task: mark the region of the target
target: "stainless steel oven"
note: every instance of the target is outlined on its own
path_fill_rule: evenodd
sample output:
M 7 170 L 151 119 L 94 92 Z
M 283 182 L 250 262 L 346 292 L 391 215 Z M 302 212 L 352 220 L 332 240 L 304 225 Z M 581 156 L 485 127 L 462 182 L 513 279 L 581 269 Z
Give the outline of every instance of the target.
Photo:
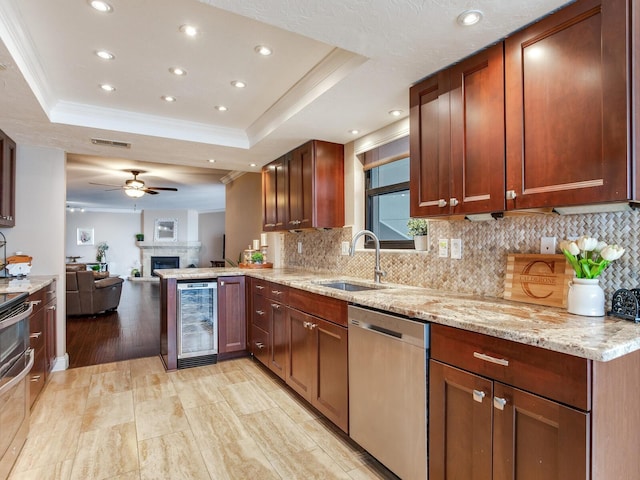
M 32 304 L 25 301 L 27 297 L 27 293 L 19 295 L 0 294 L 0 479 L 6 479 L 27 437 L 29 424 L 29 391 L 27 377 L 34 363 L 34 352 L 29 346 L 29 317 L 33 308 Z

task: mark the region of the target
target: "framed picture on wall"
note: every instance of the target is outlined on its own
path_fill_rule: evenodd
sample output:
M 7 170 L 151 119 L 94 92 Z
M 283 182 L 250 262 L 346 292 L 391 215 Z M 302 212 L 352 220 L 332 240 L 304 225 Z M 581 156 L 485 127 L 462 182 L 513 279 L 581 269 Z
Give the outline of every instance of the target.
M 154 241 L 177 241 L 177 219 L 160 218 L 155 220 L 154 237 Z
M 87 227 L 78 227 L 77 230 L 77 245 L 94 245 L 94 229 Z

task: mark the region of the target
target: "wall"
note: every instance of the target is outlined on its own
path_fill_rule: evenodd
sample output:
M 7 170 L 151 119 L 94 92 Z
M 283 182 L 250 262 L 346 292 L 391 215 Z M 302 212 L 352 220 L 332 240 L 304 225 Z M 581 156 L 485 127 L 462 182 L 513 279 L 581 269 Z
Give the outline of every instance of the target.
M 33 257 L 31 275 L 57 275 L 57 355 L 60 359 L 66 353 L 66 315 L 64 291 L 64 277 L 65 251 L 64 247 L 66 186 L 65 163 L 64 151 L 51 148 L 18 145 L 16 155 L 16 227 L 2 229 L 3 234 L 7 237 L 7 252 L 9 256 L 19 250 Z
M 226 254 L 227 258 L 236 262 L 240 253 L 255 239 L 259 239 L 262 226 L 261 193 L 261 173 L 248 173 L 234 179 L 234 180 L 226 185 L 226 210 L 225 221 L 226 243 Z
M 199 267 L 210 267 L 210 260 L 223 260 L 223 236 L 225 233 L 225 212 L 214 212 L 210 213 L 201 213 L 199 216 L 199 231 L 200 241 L 202 245 L 199 254 Z
M 100 242 L 106 241 L 109 247 L 106 253 L 106 259 L 109 264 L 109 271 L 115 275 L 128 276 L 140 258 L 139 248 L 135 244 L 135 234 L 142 232 L 141 214 L 133 212 L 81 212 L 77 211 L 71 212 L 67 211 L 66 218 L 66 256 L 82 256 L 76 262 L 95 262 L 97 246 Z M 77 230 L 80 227 L 94 228 L 94 245 L 77 245 Z

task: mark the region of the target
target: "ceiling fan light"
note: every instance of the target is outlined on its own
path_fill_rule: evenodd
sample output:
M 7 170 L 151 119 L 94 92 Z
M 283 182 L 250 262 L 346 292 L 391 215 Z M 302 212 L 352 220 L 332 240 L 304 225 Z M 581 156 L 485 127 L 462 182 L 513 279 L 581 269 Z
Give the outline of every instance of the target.
M 133 189 L 140 189 L 144 187 L 146 185 L 140 180 L 134 179 L 130 179 L 125 182 L 127 187 L 131 187 Z
M 126 195 L 132 198 L 138 198 L 142 197 L 145 193 L 144 191 L 139 189 L 133 188 L 128 188 L 130 189 L 125 189 L 124 191 Z

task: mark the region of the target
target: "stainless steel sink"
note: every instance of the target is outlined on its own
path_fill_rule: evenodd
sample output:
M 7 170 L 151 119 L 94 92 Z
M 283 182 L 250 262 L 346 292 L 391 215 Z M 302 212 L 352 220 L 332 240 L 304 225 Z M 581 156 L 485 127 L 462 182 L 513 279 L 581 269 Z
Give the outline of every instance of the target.
M 317 284 L 325 287 L 337 289 L 345 291 L 354 292 L 371 290 L 382 289 L 386 287 L 379 285 L 365 285 L 353 283 L 345 281 L 336 281 L 334 282 L 318 282 Z

